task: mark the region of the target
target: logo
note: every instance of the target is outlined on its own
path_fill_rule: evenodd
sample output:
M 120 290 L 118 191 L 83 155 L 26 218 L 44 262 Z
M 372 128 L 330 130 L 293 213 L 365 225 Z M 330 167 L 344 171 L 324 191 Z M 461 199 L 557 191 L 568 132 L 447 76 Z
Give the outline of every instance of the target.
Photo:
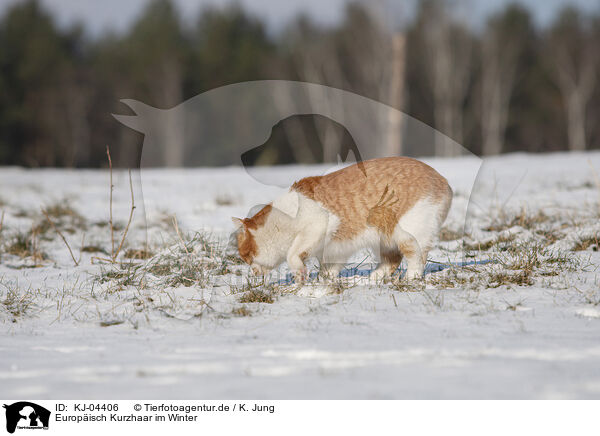
M 17 402 L 10 405 L 2 405 L 6 410 L 6 428 L 9 433 L 14 433 L 16 429 L 42 429 L 47 430 L 49 425 L 50 416 L 51 412 L 45 408 L 34 403 L 22 401 L 23 402 Z

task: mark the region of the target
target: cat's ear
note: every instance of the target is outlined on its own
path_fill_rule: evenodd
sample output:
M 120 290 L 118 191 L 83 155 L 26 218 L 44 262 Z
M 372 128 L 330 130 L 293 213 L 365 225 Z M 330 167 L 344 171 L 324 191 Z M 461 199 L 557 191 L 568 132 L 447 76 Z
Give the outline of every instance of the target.
M 231 218 L 231 219 L 233 223 L 237 230 L 243 227 L 244 226 L 244 222 L 242 219 L 234 217 Z

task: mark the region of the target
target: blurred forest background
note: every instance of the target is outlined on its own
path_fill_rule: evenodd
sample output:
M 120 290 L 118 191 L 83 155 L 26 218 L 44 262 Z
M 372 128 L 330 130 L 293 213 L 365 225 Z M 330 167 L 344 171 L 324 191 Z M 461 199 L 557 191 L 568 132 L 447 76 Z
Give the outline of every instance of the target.
M 174 4 L 167 0 L 152 0 L 127 32 L 91 38 L 81 25 L 61 29 L 54 17 L 35 0 L 29 0 L 10 6 L 0 18 L 0 165 L 93 167 L 106 166 L 106 145 L 110 145 L 117 165 L 137 166 L 143 136 L 116 122 L 111 113 L 131 114 L 118 100 L 129 97 L 159 108 L 169 108 L 212 88 L 243 81 L 263 79 L 299 80 L 327 85 L 355 92 L 395 107 L 437 129 L 480 156 L 517 151 L 540 151 L 600 149 L 600 16 L 565 7 L 549 26 L 537 27 L 529 11 L 518 4 L 508 5 L 477 27 L 467 26 L 448 1 L 421 0 L 412 19 L 393 27 L 363 2 L 348 3 L 342 22 L 332 27 L 319 26 L 301 14 L 281 32 L 269 32 L 261 18 L 235 6 L 202 10 L 191 26 L 185 23 Z M 305 142 L 343 140 L 344 131 L 323 127 L 323 119 L 301 115 L 272 140 L 290 143 L 290 135 L 299 135 Z M 293 150 L 282 145 L 277 162 L 294 162 Z M 235 162 L 208 158 L 205 165 L 223 165 Z M 443 149 L 433 147 L 431 154 L 444 154 Z M 268 158 L 257 156 L 259 163 L 271 163 Z

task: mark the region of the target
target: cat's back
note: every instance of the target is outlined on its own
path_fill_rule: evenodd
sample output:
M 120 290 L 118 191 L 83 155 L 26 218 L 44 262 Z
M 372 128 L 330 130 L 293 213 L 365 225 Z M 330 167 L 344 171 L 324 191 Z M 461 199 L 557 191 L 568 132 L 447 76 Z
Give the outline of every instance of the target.
M 399 190 L 395 193 L 408 197 L 430 195 L 436 197 L 444 195 L 449 187 L 447 180 L 427 164 L 412 158 L 402 157 L 388 157 L 364 161 L 322 176 L 307 177 L 296 182 L 292 185 L 291 189 L 303 194 L 312 199 L 330 204 L 338 196 L 340 201 L 347 200 L 353 197 L 361 198 L 367 202 L 373 199 L 378 200 L 385 188 Z
M 414 206 L 419 200 L 435 202 L 447 202 L 452 195 L 447 180 L 431 167 L 415 159 L 404 157 L 389 157 L 364 161 L 325 175 L 305 178 L 293 184 L 291 189 L 317 202 L 340 218 L 347 228 L 347 236 L 352 236 L 361 230 L 367 223 L 370 213 L 376 207 L 386 207 L 390 215 L 398 219 Z

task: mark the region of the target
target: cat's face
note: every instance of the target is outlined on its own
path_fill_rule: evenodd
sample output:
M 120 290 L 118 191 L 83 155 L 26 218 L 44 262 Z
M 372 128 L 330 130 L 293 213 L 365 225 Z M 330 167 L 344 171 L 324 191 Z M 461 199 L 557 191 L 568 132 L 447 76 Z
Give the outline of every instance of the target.
M 283 260 L 277 247 L 273 247 L 270 238 L 267 237 L 268 229 L 265 229 L 267 218 L 271 211 L 272 207 L 268 205 L 251 218 L 240 219 L 238 218 L 232 218 L 233 223 L 238 228 L 237 239 L 237 246 L 239 254 L 242 260 L 252 267 L 252 271 L 258 275 L 264 275 L 277 266 Z

